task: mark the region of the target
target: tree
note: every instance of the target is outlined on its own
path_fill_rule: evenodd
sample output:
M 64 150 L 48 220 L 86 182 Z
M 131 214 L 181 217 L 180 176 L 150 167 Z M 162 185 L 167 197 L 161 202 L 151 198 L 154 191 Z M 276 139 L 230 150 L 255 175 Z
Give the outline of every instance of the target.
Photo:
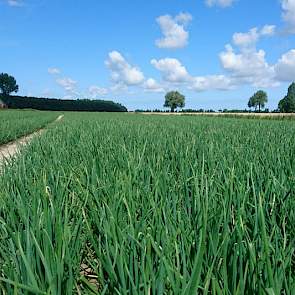
M 287 95 L 280 101 L 278 107 L 280 112 L 288 113 L 295 112 L 295 84 L 294 82 L 289 86 Z
M 171 108 L 171 112 L 174 112 L 178 107 L 183 108 L 185 105 L 185 96 L 181 94 L 177 91 L 170 91 L 172 92 L 168 92 L 165 96 L 165 100 L 164 107 L 168 107 Z
M 258 107 L 260 113 L 262 107 L 263 109 L 268 100 L 267 93 L 261 90 L 259 90 L 249 99 L 248 106 L 250 108 L 254 107 L 256 111 L 257 107 Z
M 0 74 L 0 89 L 2 94 L 5 95 L 10 95 L 10 93 L 14 92 L 18 92 L 19 88 L 19 87 L 16 83 L 16 82 L 15 78 L 5 73 L 1 73 L 3 74 Z
M 251 97 L 250 98 L 248 103 L 248 107 L 250 108 L 255 107 L 254 96 L 253 96 Z

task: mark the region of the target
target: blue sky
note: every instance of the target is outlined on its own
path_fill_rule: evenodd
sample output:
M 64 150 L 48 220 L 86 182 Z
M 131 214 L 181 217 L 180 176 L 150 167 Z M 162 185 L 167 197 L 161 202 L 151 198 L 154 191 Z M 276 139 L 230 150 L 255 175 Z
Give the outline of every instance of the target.
M 269 106 L 272 110 L 277 107 L 277 103 L 285 94 L 289 83 L 295 79 L 295 0 L 116 0 L 75 0 L 0 0 L 0 72 L 6 72 L 16 77 L 20 88 L 20 95 L 27 95 L 66 98 L 88 97 L 114 100 L 123 104 L 132 110 L 138 108 L 162 108 L 165 92 L 176 89 L 186 94 L 186 108 L 222 109 L 227 108 L 245 108 L 249 97 L 258 89 L 265 89 L 269 95 Z

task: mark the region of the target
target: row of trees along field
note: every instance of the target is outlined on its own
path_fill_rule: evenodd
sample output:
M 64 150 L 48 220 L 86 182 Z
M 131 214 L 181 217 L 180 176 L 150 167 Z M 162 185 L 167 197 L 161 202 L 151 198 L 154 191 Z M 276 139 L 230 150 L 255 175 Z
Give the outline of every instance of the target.
M 111 101 L 83 99 L 73 100 L 66 100 L 42 98 L 30 97 L 10 96 L 11 93 L 18 92 L 19 88 L 16 82 L 15 78 L 3 72 L 0 76 L 0 91 L 1 89 L 0 103 L 1 107 L 1 100 L 3 104 L 10 108 L 29 108 L 41 110 L 79 111 L 99 111 L 122 112 L 127 112 L 126 108 L 120 104 Z M 291 113 L 295 112 L 295 84 L 294 82 L 289 86 L 287 95 L 283 99 L 279 101 L 278 107 L 278 111 L 284 113 Z M 165 100 L 164 107 L 169 108 L 173 112 L 178 108 L 183 108 L 185 105 L 185 96 L 177 91 L 170 91 L 165 96 Z M 265 106 L 268 101 L 268 97 L 266 92 L 262 90 L 258 90 L 249 100 L 248 105 L 250 109 L 254 108 L 255 110 L 260 112 Z
M 295 84 L 294 82 L 289 86 L 287 95 L 279 102 L 278 107 L 278 111 L 284 113 L 291 113 L 295 112 Z M 165 99 L 164 107 L 170 108 L 171 112 L 173 112 L 178 108 L 183 108 L 185 105 L 185 96 L 177 91 L 171 91 L 166 94 Z M 249 99 L 248 106 L 251 110 L 254 107 L 255 111 L 260 111 L 266 107 L 265 106 L 268 101 L 268 96 L 266 92 L 262 90 L 259 90 Z
M 289 86 L 287 94 L 284 98 L 279 101 L 278 108 L 279 112 L 286 113 L 291 113 L 295 112 L 295 84 L 294 82 Z M 250 108 L 255 108 L 255 110 L 261 111 L 261 109 L 265 108 L 265 106 L 268 101 L 268 97 L 266 92 L 261 90 L 259 90 L 249 99 L 248 106 Z
M 0 99 L 0 107 L 6 107 L 14 109 L 34 109 L 38 110 L 61 111 L 75 111 L 98 112 L 127 112 L 127 108 L 118 103 L 112 101 L 98 100 L 83 99 L 71 100 L 67 100 L 47 98 L 28 97 L 16 96 L 11 96 L 11 93 L 18 92 L 19 88 L 15 79 L 15 78 L 7 74 L 2 73 L 0 76 L 0 88 L 1 92 Z

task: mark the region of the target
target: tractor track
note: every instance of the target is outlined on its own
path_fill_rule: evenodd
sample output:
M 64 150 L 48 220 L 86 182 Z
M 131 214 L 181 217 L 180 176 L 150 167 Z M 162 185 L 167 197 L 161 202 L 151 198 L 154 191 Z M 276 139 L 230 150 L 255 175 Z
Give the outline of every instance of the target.
M 29 144 L 32 140 L 34 138 L 41 135 L 46 129 L 46 127 L 43 128 L 38 130 L 32 133 L 19 138 L 14 141 L 8 143 L 0 146 L 0 170 L 1 172 L 1 168 L 5 163 L 5 162 L 14 157 L 20 152 L 23 147 Z M 53 123 L 59 122 L 63 119 L 64 115 L 60 115 Z

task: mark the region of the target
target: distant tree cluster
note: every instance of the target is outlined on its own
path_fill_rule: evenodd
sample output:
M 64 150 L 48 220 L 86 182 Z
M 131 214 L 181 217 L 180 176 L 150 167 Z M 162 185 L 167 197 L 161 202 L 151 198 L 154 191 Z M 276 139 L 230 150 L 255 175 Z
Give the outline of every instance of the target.
M 82 99 L 74 100 L 67 100 L 44 98 L 29 97 L 13 96 L 5 96 L 1 95 L 1 100 L 6 104 L 8 108 L 15 109 L 34 109 L 39 110 L 62 111 L 74 111 L 97 112 L 127 112 L 127 108 L 119 104 L 111 101 L 97 100 Z
M 127 112 L 127 108 L 119 104 L 112 101 L 98 100 L 81 99 L 75 100 L 67 100 L 44 98 L 14 96 L 9 95 L 14 92 L 18 92 L 19 88 L 16 82 L 15 78 L 3 72 L 0 76 L 0 88 L 1 92 L 0 99 L 0 105 L 3 109 L 4 106 L 9 108 L 16 109 L 33 109 L 40 110 L 63 111 L 75 111 L 98 112 Z
M 276 110 L 276 112 L 287 113 L 294 113 L 295 111 L 295 84 L 294 82 L 289 86 L 287 95 L 281 100 L 279 102 L 278 106 L 278 110 Z M 258 107 L 259 113 L 263 107 L 264 108 L 268 100 L 267 95 L 267 93 L 261 90 L 260 90 L 254 94 L 249 100 L 248 105 L 249 108 L 255 108 L 256 111 Z
M 253 108 L 254 107 L 256 111 L 258 107 L 259 113 L 263 107 L 264 108 L 268 100 L 267 93 L 261 90 L 259 90 L 249 99 L 248 106 L 249 108 Z
M 16 82 L 15 78 L 5 73 L 1 73 L 0 76 L 0 86 L 1 94 L 5 95 L 9 95 L 14 92 L 17 93 L 19 89 L 19 87 Z
M 211 109 L 204 109 L 200 108 L 202 109 L 183 109 L 179 112 L 184 113 L 214 113 L 215 111 Z
M 185 105 L 185 96 L 181 94 L 177 91 L 171 91 L 166 94 L 165 99 L 164 107 L 168 107 L 172 110 L 170 111 L 173 112 L 179 107 L 179 108 L 183 108 Z
M 279 102 L 279 106 L 278 107 L 280 112 L 287 113 L 291 113 L 295 112 L 295 83 L 293 83 L 289 86 L 287 95 Z

